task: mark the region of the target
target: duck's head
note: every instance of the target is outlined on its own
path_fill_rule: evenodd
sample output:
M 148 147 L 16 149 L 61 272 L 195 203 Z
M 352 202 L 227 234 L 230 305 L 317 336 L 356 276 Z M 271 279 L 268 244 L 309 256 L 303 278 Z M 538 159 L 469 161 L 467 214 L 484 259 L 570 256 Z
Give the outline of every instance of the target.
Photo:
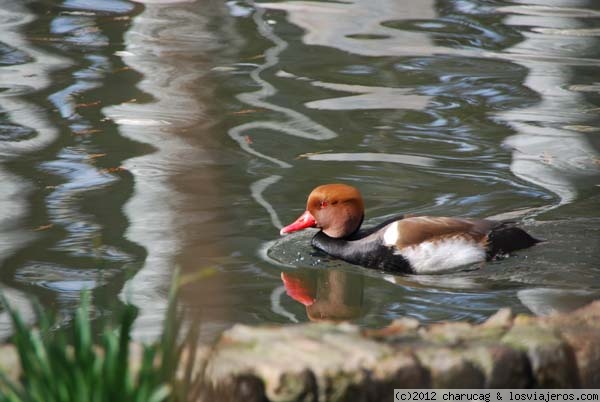
M 351 186 L 343 184 L 327 184 L 316 187 L 310 194 L 307 201 L 306 211 L 295 221 L 289 225 L 281 229 L 280 234 L 285 234 L 311 227 L 315 227 L 319 228 L 328 236 L 334 238 L 343 238 L 355 232 L 361 225 L 364 214 L 364 204 L 360 192 L 355 188 Z

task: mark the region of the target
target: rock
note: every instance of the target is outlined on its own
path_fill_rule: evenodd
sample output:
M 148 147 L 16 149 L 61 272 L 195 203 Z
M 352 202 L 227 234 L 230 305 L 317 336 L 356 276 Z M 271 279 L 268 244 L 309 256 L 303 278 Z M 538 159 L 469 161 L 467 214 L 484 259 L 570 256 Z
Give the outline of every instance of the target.
M 431 325 L 427 327 L 420 327 L 419 331 L 420 339 L 435 344 L 450 346 L 455 346 L 473 344 L 474 342 L 483 343 L 496 343 L 506 331 L 505 327 L 501 325 L 483 325 L 475 326 L 471 324 L 463 322 L 445 322 Z
M 472 337 L 475 333 L 473 330 L 473 325 L 465 322 L 444 322 L 446 323 L 434 324 L 425 328 L 421 328 L 420 335 L 422 340 L 428 341 L 433 343 L 447 345 L 459 345 Z
M 533 380 L 530 365 L 525 352 L 502 345 L 494 344 L 495 345 L 475 346 L 469 349 L 464 352 L 465 357 L 478 367 L 483 373 L 485 378 L 483 388 L 528 388 L 533 385 Z
M 423 366 L 428 369 L 431 377 L 431 388 L 482 388 L 484 383 L 485 378 L 482 372 L 458 350 L 454 350 L 450 348 L 434 348 L 431 347 L 418 350 L 416 353 Z
M 420 363 L 412 353 L 405 351 L 403 352 L 395 353 L 380 361 L 372 370 L 373 382 L 382 388 L 413 388 L 425 388 L 430 386 L 430 376 L 428 372 Z M 383 386 L 389 382 L 389 387 Z
M 579 385 L 583 388 L 600 388 L 600 332 L 596 329 L 578 327 L 568 327 L 562 330 L 561 336 L 567 342 L 574 354 L 574 359 L 579 379 Z
M 394 320 L 387 327 L 380 329 L 367 329 L 363 331 L 364 335 L 370 338 L 384 340 L 389 342 L 394 341 L 403 341 L 418 338 L 418 330 L 420 327 L 420 322 L 413 318 L 407 317 L 403 317 Z
M 523 315 L 514 316 L 510 310 L 504 308 L 480 325 L 459 322 L 424 325 L 413 319 L 399 319 L 384 329 L 362 330 L 350 324 L 305 324 L 276 327 L 258 327 L 236 326 L 225 332 L 210 357 L 206 374 L 208 389 L 222 390 L 223 394 L 216 393 L 220 400 L 285 401 L 371 401 L 392 400 L 392 389 L 405 387 L 478 388 L 541 388 L 598 387 L 600 383 L 600 301 L 571 313 L 540 318 Z
M 535 321 L 516 318 L 513 326 L 502 339 L 502 343 L 516 349 L 527 353 L 536 386 L 543 388 L 574 388 L 579 386 L 573 352 L 566 342 L 562 340 L 558 333 L 552 329 L 539 325 L 535 325 Z
M 495 313 L 486 320 L 481 326 L 483 328 L 499 328 L 506 329 L 510 328 L 513 324 L 514 316 L 511 309 L 507 308 L 502 308 Z
M 428 385 L 426 373 L 411 353 L 394 351 L 389 345 L 364 337 L 356 326 L 318 323 L 279 327 L 252 327 L 237 325 L 224 333 L 212 354 L 206 369 L 207 383 L 215 390 L 228 390 L 241 393 L 242 389 L 234 384 L 241 379 L 252 384 L 255 390 L 261 392 L 260 382 L 264 385 L 264 396 L 270 401 L 299 401 L 303 400 L 326 401 L 377 401 L 392 397 L 394 388 L 422 386 Z M 240 394 L 228 400 L 244 400 L 249 396 Z
M 600 301 L 597 301 L 581 308 L 570 314 L 558 314 L 550 316 L 544 320 L 544 325 L 548 326 L 559 332 L 564 340 L 569 346 L 574 354 L 574 358 L 581 387 L 586 388 L 600 388 Z

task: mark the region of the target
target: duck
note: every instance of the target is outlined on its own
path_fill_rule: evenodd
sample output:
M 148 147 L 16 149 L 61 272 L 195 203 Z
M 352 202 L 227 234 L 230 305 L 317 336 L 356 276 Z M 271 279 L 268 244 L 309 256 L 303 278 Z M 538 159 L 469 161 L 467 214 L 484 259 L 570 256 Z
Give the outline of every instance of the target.
M 517 250 L 528 248 L 540 242 L 513 222 L 479 219 L 452 217 L 397 215 L 371 228 L 361 229 L 364 218 L 364 202 L 360 191 L 351 185 L 336 183 L 321 185 L 313 189 L 308 198 L 305 211 L 293 222 L 280 230 L 280 234 L 284 235 L 308 228 L 320 229 L 311 240 L 312 246 L 330 256 L 355 265 L 403 274 L 431 274 L 447 272 L 477 263 L 499 259 Z

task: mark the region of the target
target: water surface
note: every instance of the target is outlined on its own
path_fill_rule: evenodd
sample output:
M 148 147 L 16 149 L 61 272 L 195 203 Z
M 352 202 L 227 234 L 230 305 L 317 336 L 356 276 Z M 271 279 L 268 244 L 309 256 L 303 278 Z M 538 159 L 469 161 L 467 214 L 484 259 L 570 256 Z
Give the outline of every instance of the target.
M 464 319 L 480 322 L 501 307 L 538 314 L 569 310 L 600 296 L 600 7 L 595 1 L 403 1 L 389 0 L 245 2 L 191 1 L 29 1 L 20 3 L 0 1 L 0 287 L 29 317 L 31 300 L 59 311 L 67 326 L 82 289 L 92 290 L 95 314 L 110 317 L 125 302 L 139 306 L 138 337 L 152 337 L 159 329 L 171 275 L 177 265 L 188 278 L 210 267 L 215 273 L 184 286 L 181 300 L 193 319 L 199 319 L 207 338 L 234 323 L 284 323 L 323 319 L 352 320 L 360 325 L 381 326 L 402 315 L 429 321 Z M 335 261 L 310 249 L 310 232 L 279 238 L 278 230 L 304 210 L 306 196 L 315 185 L 341 181 L 360 187 L 367 205 L 367 226 L 399 213 L 511 218 L 547 242 L 506 259 L 447 275 L 395 276 Z

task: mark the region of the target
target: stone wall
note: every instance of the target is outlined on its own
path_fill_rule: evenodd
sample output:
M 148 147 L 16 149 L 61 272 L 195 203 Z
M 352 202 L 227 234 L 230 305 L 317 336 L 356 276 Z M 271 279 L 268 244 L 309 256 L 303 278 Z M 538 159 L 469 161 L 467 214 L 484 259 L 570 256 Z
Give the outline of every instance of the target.
M 238 325 L 223 333 L 208 358 L 205 375 L 207 400 L 230 401 L 392 401 L 394 388 L 526 388 L 530 387 L 551 388 L 600 388 L 600 300 L 569 314 L 539 318 L 523 315 L 513 316 L 510 310 L 501 310 L 479 326 L 457 321 L 423 326 L 415 319 L 400 319 L 381 330 L 365 330 L 351 324 L 313 323 L 296 325 L 254 327 Z
M 201 347 L 196 354 L 197 379 L 204 381 L 202 401 L 211 402 L 339 401 L 360 402 L 393 400 L 393 388 L 600 388 L 600 300 L 571 313 L 540 318 L 523 315 L 513 316 L 510 310 L 501 310 L 482 324 L 474 325 L 463 322 L 447 322 L 425 326 L 413 319 L 398 319 L 386 328 L 375 330 L 363 329 L 351 324 L 318 323 L 278 326 L 252 326 L 236 325 L 222 334 L 213 348 Z M 0 349 L 0 370 L 16 380 L 20 370 L 14 345 L 2 345 Z M 133 344 L 130 364 L 137 366 L 141 357 L 141 345 Z

